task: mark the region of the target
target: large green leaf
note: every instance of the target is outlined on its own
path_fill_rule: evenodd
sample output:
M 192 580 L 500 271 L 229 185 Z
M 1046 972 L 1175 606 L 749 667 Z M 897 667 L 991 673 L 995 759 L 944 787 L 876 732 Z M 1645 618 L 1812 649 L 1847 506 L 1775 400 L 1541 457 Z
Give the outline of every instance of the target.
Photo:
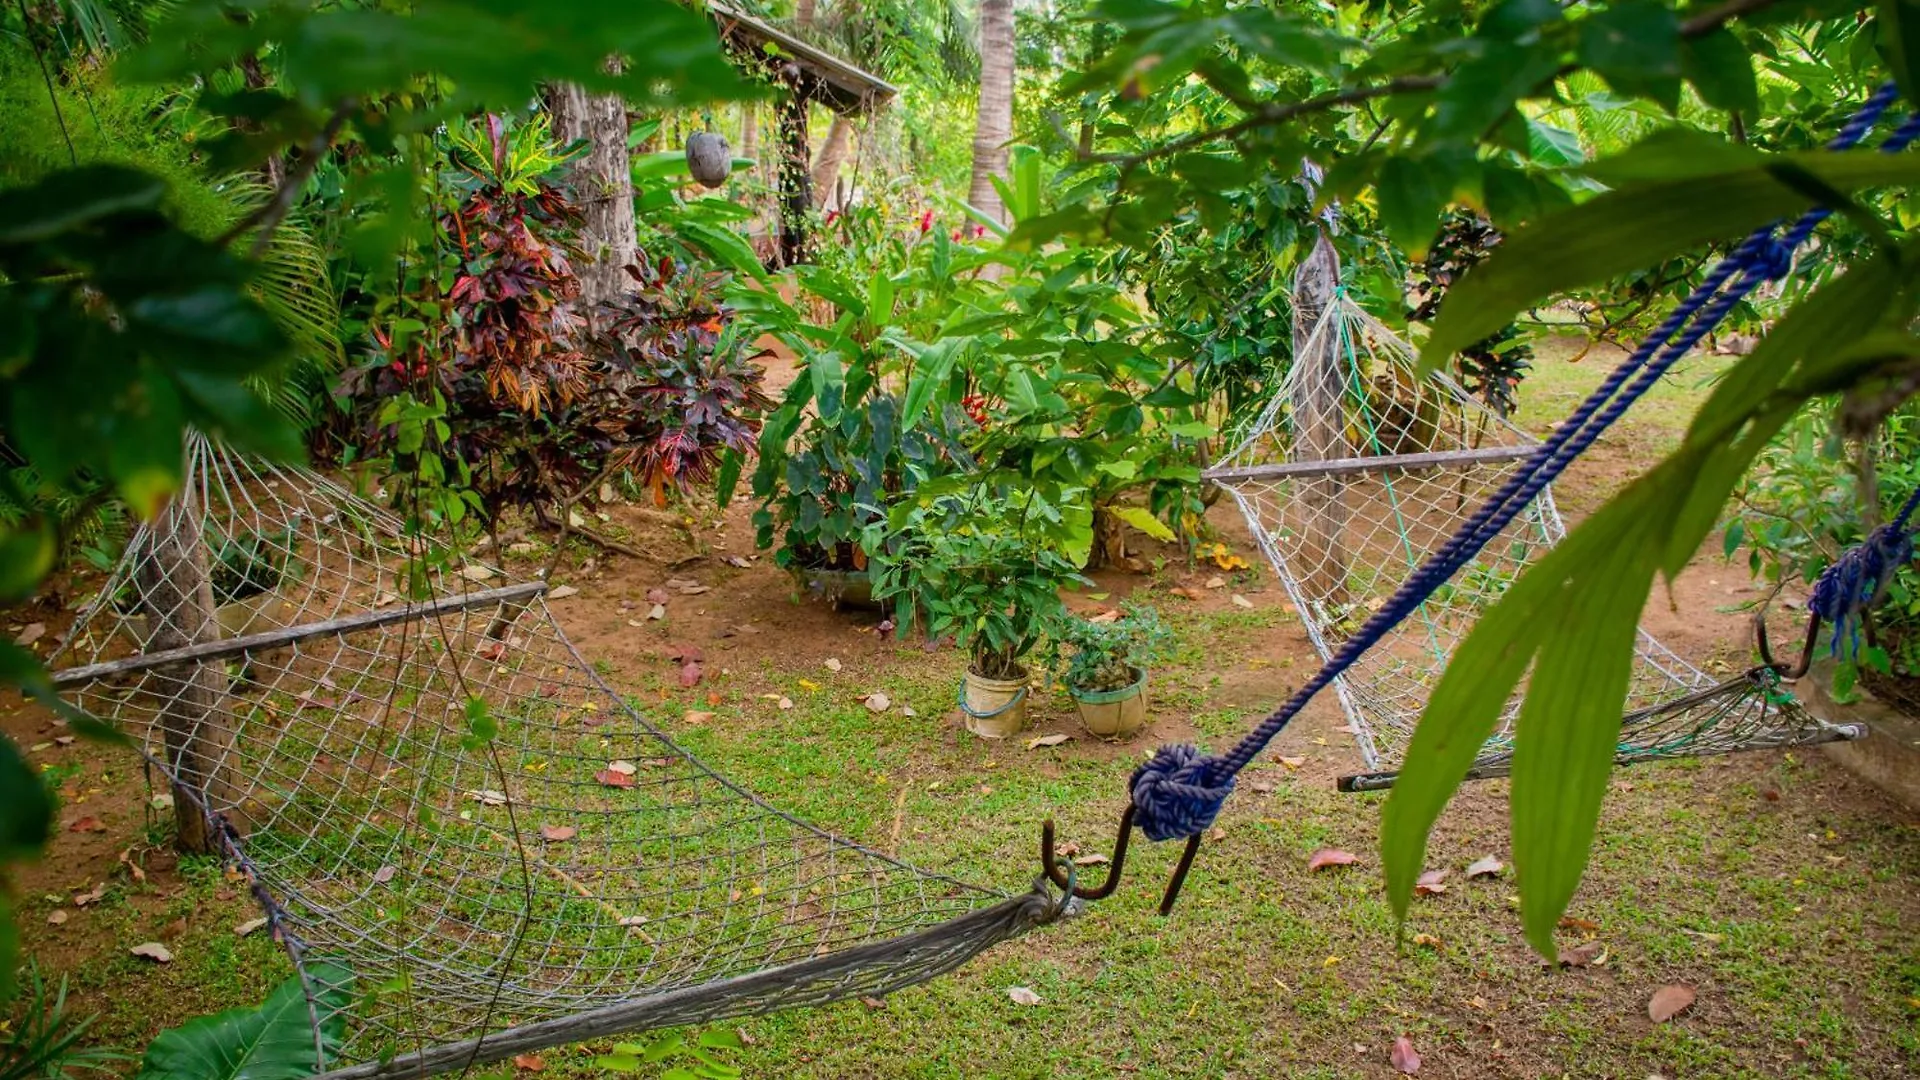
M 1682 70 L 1705 102 L 1717 108 L 1739 112 L 1748 117 L 1756 116 L 1760 110 L 1757 84 L 1749 51 L 1731 31 L 1723 27 L 1684 42 L 1681 55 Z
M 1920 4 L 1910 0 L 1880 0 L 1877 6 L 1879 16 L 1881 48 L 1893 75 L 1904 95 L 1912 102 L 1920 92 L 1920 34 Z
M 1804 208 L 1808 199 L 1768 167 L 1790 163 L 1842 192 L 1920 180 L 1920 160 L 1911 156 L 1823 152 L 1770 156 L 1728 148 L 1691 158 L 1679 152 L 1695 142 L 1659 139 L 1654 146 L 1629 152 L 1592 171 L 1624 186 L 1515 231 L 1485 262 L 1467 272 L 1448 294 L 1420 359 L 1424 367 L 1436 367 L 1455 351 L 1494 332 L 1532 304 L 1576 287 L 1649 266 L 1712 241 L 1725 240 Z
M 158 1035 L 148 1047 L 136 1080 L 300 1080 L 323 1070 L 337 1054 L 346 1029 L 347 1012 L 352 1003 L 350 972 L 329 963 L 308 963 L 305 983 L 297 973 L 279 986 L 260 1007 L 230 1010 L 196 1019 Z M 321 1021 L 317 1039 L 311 1020 L 316 1013 Z M 307 988 L 314 990 L 310 1010 Z
M 766 281 L 764 268 L 750 244 L 743 238 L 729 229 L 690 219 L 677 220 L 673 227 L 676 234 L 729 269 L 756 280 Z

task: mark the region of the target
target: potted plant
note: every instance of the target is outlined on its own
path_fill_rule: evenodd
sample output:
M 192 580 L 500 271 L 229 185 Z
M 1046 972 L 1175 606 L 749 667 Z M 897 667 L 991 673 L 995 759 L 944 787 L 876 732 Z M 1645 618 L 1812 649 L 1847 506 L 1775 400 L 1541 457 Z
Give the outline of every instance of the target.
M 1057 652 L 1064 682 L 1077 707 L 1083 725 L 1091 733 L 1102 738 L 1126 738 L 1145 725 L 1147 713 L 1145 693 L 1149 666 L 1163 658 L 1173 634 L 1153 608 L 1129 599 L 1114 614 L 1068 620 L 1059 632 Z
M 1024 729 L 1031 674 L 1023 661 L 1066 620 L 1060 587 L 1084 580 L 1058 542 L 1061 513 L 1051 506 L 1036 514 L 1039 497 L 1024 492 L 1009 497 L 979 486 L 961 494 L 945 494 L 903 504 L 867 530 L 876 599 L 898 603 L 898 619 L 917 618 L 930 638 L 952 636 L 970 657 L 957 699 L 969 730 L 985 738 L 1005 738 Z

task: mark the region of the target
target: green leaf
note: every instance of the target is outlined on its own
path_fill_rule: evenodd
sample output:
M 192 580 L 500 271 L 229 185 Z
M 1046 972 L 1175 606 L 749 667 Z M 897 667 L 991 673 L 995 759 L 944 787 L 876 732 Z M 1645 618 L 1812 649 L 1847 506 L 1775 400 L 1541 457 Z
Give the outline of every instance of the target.
M 1761 109 L 1751 54 L 1735 35 L 1724 26 L 1706 34 L 1686 41 L 1682 45 L 1681 66 L 1687 80 L 1693 84 L 1703 100 L 1713 107 L 1739 113 L 1748 118 L 1756 117 Z
M 499 734 L 497 723 L 492 716 L 486 700 L 478 697 L 472 697 L 465 702 L 465 716 L 471 738 L 483 744 L 492 742 Z
M 1528 136 L 1528 155 L 1531 160 L 1547 167 L 1556 168 L 1578 166 L 1585 163 L 1586 156 L 1576 133 L 1529 118 L 1526 122 Z
M 1547 42 L 1530 47 L 1501 46 L 1460 64 L 1435 95 L 1435 108 L 1429 133 L 1433 139 L 1476 141 L 1514 108 L 1516 102 L 1556 74 L 1560 66 L 1558 48 Z
M 911 431 L 919 421 L 936 394 L 946 384 L 963 343 L 960 339 L 946 338 L 927 347 L 915 358 L 913 372 L 903 399 L 900 423 L 902 432 Z
M 29 764 L 11 739 L 0 735 L 0 864 L 37 855 L 49 839 L 54 809 L 52 797 L 36 770 Z M 0 1001 L 7 996 L 0 989 Z M 4 974 L 11 975 L 13 970 L 9 967 Z
M 1723 541 L 1723 554 L 1725 558 L 1730 560 L 1739 549 L 1745 538 L 1745 524 L 1743 520 L 1735 519 L 1728 524 L 1724 532 Z
M 1767 168 L 1768 163 L 1791 162 L 1840 191 L 1920 181 L 1920 163 L 1907 156 L 1818 152 L 1771 157 L 1732 149 L 1691 165 L 1673 152 L 1674 141 L 1665 141 L 1633 160 L 1613 159 L 1604 170 L 1617 181 L 1624 176 L 1644 177 L 1514 231 L 1487 260 L 1466 273 L 1448 294 L 1421 356 L 1422 368 L 1432 369 L 1460 349 L 1493 333 L 1533 303 L 1572 288 L 1651 266 L 1708 242 L 1739 236 L 1759 225 L 1804 208 L 1807 199 Z M 1677 179 L 1644 179 L 1658 173 L 1678 173 Z
M 164 180 L 134 168 L 110 165 L 91 165 L 56 171 L 35 185 L 0 193 L 0 244 L 24 244 L 42 241 L 101 218 L 132 210 L 157 210 L 168 191 Z
M 711 1049 L 743 1049 L 743 1044 L 737 1032 L 732 1029 L 711 1029 L 702 1032 L 698 1038 L 699 1046 Z
M 1377 178 L 1378 208 L 1381 222 L 1393 240 L 1415 258 L 1422 256 L 1435 238 L 1440 214 L 1451 196 L 1452 182 L 1433 159 L 1396 156 L 1384 161 Z
M 1673 10 L 1657 0 L 1623 0 L 1580 22 L 1579 62 L 1604 77 L 1611 87 L 1622 94 L 1652 97 L 1666 105 L 1670 113 L 1677 105 L 1680 72 L 1680 21 Z
M 1916 100 L 1916 94 L 1920 92 L 1920 4 L 1909 0 L 1881 0 L 1877 5 L 1880 44 L 1888 65 L 1904 96 L 1910 101 Z
M 11 604 L 30 598 L 46 575 L 50 573 L 58 556 L 59 542 L 57 530 L 51 521 L 39 518 L 31 518 L 14 524 L 0 523 L 0 603 Z
M 147 1049 L 137 1080 L 301 1080 L 325 1069 L 339 1053 L 352 1001 L 350 972 L 332 963 L 310 961 L 306 966 L 307 983 L 297 973 L 284 982 L 259 1007 L 235 1009 L 200 1018 L 158 1034 Z M 320 1017 L 318 1044 L 323 1058 L 316 1063 L 316 1035 L 310 1023 L 313 1012 Z M 307 985 L 313 993 L 311 1014 L 309 1008 Z
M 1176 538 L 1172 530 L 1146 509 L 1134 506 L 1114 505 L 1106 508 L 1111 514 L 1154 539 L 1169 543 Z
M 767 281 L 765 270 L 750 244 L 733 230 L 682 217 L 672 226 L 676 235 L 729 269 L 758 281 Z

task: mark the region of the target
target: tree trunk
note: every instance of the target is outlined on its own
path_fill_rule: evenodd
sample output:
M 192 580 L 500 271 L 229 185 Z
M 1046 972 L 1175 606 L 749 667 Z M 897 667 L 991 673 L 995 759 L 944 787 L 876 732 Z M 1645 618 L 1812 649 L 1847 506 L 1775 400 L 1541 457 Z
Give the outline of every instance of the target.
M 806 244 L 805 218 L 812 208 L 807 121 L 808 103 L 797 78 L 789 82 L 789 93 L 781 105 L 780 122 L 781 149 L 780 172 L 781 216 L 780 257 L 782 266 L 792 266 L 804 261 Z
M 1294 363 L 1291 394 L 1295 461 L 1341 460 L 1352 456 L 1343 404 L 1347 375 L 1337 333 L 1314 333 L 1333 298 L 1339 281 L 1339 258 L 1323 231 L 1310 255 L 1297 271 L 1292 296 Z M 1299 564 L 1301 581 L 1310 599 L 1329 607 L 1347 603 L 1349 559 L 1345 536 L 1350 515 L 1344 476 L 1323 474 L 1302 479 L 1295 508 L 1300 515 Z
M 624 268 L 637 259 L 626 106 L 614 95 L 590 95 L 574 84 L 560 84 L 547 88 L 546 101 L 553 120 L 553 137 L 563 145 L 585 138 L 591 146 L 587 155 L 574 163 L 570 170 L 575 197 L 585 217 L 581 243 L 589 259 L 574 266 L 582 287 L 582 300 L 589 305 L 616 298 L 629 290 Z
M 1013 0 L 979 0 L 981 74 L 968 201 L 973 207 L 1002 224 L 1007 220 L 1004 206 L 990 178 L 1007 174 L 1008 144 L 1012 137 L 1012 114 L 1015 73 Z
M 849 152 L 853 131 L 852 119 L 842 114 L 834 113 L 826 141 L 813 165 L 811 180 L 815 205 L 823 209 L 836 208 L 842 203 L 838 189 L 839 176 Z

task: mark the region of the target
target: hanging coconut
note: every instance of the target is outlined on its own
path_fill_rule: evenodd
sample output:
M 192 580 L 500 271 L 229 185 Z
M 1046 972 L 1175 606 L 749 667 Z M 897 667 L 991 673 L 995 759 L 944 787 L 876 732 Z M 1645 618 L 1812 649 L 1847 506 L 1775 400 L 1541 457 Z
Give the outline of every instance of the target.
M 724 184 L 730 173 L 732 164 L 731 149 L 725 137 L 715 132 L 696 132 L 689 137 L 686 144 L 686 159 L 693 178 L 707 188 L 717 188 Z

